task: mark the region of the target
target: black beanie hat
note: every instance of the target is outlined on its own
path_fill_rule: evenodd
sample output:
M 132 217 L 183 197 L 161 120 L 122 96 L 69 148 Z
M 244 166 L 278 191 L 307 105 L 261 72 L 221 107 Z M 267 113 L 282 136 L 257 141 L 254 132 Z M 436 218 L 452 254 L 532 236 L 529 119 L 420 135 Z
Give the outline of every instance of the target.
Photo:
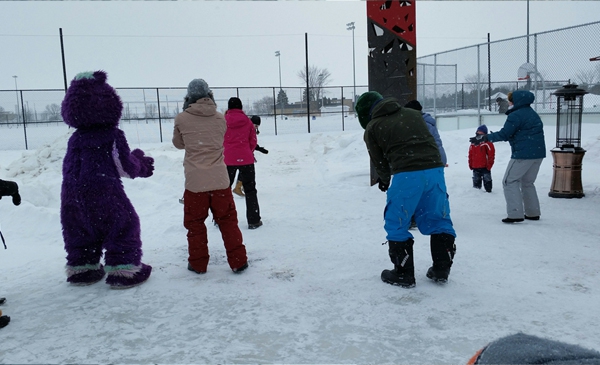
M 412 100 L 405 104 L 406 109 L 407 108 L 413 109 L 415 110 L 422 111 L 422 106 L 419 101 L 415 100 Z
M 254 115 L 250 118 L 252 122 L 255 125 L 260 126 L 261 122 L 261 120 L 260 116 L 256 115 Z
M 241 100 L 239 98 L 235 97 L 231 97 L 228 102 L 228 109 L 243 109 Z

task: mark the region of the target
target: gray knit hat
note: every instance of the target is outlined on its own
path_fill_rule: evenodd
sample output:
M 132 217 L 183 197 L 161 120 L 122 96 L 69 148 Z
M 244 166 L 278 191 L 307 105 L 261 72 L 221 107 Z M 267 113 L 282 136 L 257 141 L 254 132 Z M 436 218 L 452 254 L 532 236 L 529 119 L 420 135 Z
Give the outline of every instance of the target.
M 193 79 L 189 84 L 187 88 L 187 94 L 185 98 L 183 109 L 185 110 L 189 105 L 194 103 L 198 100 L 206 97 L 211 98 L 214 102 L 214 98 L 213 94 L 205 80 L 201 79 Z

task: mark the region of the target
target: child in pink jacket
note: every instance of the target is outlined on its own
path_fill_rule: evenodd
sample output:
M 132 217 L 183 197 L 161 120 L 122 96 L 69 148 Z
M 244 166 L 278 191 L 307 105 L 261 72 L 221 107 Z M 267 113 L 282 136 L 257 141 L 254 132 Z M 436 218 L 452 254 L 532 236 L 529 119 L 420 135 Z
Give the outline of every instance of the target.
M 236 171 L 240 171 L 239 177 L 242 182 L 245 195 L 246 207 L 246 214 L 248 225 L 248 229 L 256 229 L 262 225 L 256 187 L 255 174 L 254 157 L 253 152 L 257 145 L 257 139 L 255 127 L 251 121 L 242 109 L 242 103 L 240 99 L 236 97 L 231 97 L 228 102 L 228 109 L 225 114 L 227 129 L 224 139 L 224 158 L 227 168 L 231 187 L 234 182 Z

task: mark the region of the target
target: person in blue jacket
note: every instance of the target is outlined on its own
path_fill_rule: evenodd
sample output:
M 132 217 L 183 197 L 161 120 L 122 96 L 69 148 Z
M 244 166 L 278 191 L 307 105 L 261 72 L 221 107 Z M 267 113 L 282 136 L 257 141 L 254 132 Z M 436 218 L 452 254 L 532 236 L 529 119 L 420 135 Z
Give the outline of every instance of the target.
M 422 106 L 418 100 L 412 100 L 405 104 L 405 107 L 413 109 L 419 111 L 421 114 L 431 135 L 433 136 L 441 156 L 442 162 L 446 168 L 448 166 L 447 162 L 447 158 L 443 144 L 437 128 L 436 119 L 428 113 L 422 111 Z
M 511 147 L 511 158 L 509 162 L 502 182 L 507 209 L 507 218 L 501 220 L 505 223 L 511 223 L 522 222 L 526 219 L 536 221 L 540 219 L 540 204 L 534 184 L 542 162 L 546 155 L 546 150 L 543 126 L 540 116 L 530 107 L 535 98 L 532 92 L 525 90 L 518 90 L 509 95 L 509 100 L 514 106 L 506 112 L 507 118 L 501 130 L 484 135 L 479 135 L 470 139 L 471 142 L 484 140 L 492 142 L 503 141 L 508 141 Z
M 437 124 L 435 118 L 428 113 L 422 111 L 422 106 L 418 100 L 412 100 L 405 104 L 405 107 L 419 111 L 421 114 L 429 131 L 433 137 L 435 141 L 439 151 L 441 158 L 442 162 L 446 168 L 448 167 L 447 158 L 443 144 L 437 128 Z M 416 228 L 417 226 L 416 220 L 414 216 L 411 219 L 410 229 Z

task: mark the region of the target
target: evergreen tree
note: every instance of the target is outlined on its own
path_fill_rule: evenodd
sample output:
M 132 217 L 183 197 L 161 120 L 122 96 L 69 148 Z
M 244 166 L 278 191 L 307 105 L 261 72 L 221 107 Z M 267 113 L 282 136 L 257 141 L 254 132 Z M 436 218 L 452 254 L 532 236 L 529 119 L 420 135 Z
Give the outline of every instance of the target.
M 277 96 L 277 106 L 280 107 L 284 108 L 288 106 L 289 104 L 289 100 L 286 92 L 282 89 L 280 89 Z

